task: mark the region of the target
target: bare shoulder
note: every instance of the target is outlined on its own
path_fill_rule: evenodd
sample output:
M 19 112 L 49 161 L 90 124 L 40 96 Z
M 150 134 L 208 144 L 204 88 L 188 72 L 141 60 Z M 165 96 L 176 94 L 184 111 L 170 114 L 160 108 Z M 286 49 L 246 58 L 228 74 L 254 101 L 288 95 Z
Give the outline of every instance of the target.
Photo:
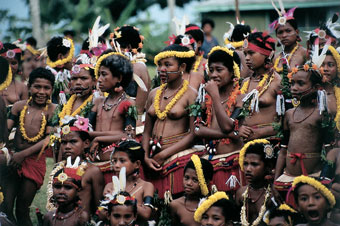
M 241 203 L 243 193 L 244 193 L 247 187 L 245 186 L 240 187 L 237 191 L 236 190 L 235 200 L 238 205 Z
M 195 89 L 189 85 L 188 88 L 187 92 L 191 99 L 192 98 L 196 98 L 198 93 L 196 89 Z
M 89 214 L 85 211 L 83 209 L 79 215 L 79 219 L 78 220 L 80 224 L 81 225 L 85 225 L 88 221 L 90 217 Z
M 152 89 L 149 94 L 148 98 L 150 99 L 151 97 L 153 99 L 155 96 L 158 89 L 159 91 L 160 87 L 155 87 L 157 88 Z
M 101 96 L 99 97 L 94 98 L 93 102 L 95 106 L 96 105 L 97 105 L 103 102 L 105 98 L 106 97 Z
M 12 111 L 12 114 L 17 115 L 18 115 L 19 112 L 23 109 L 26 104 L 27 100 L 20 100 L 22 101 L 18 101 L 15 103 L 14 104 L 11 111 Z
M 56 104 L 50 103 L 48 107 L 48 114 L 52 116 L 57 106 Z
M 273 83 L 276 85 L 280 85 L 282 79 L 280 75 L 275 71 L 274 72 L 274 78 Z
M 52 225 L 52 220 L 54 213 L 55 215 L 55 210 L 51 211 L 50 211 L 45 214 L 43 220 L 43 225 L 45 226 Z
M 181 197 L 180 197 L 174 200 L 170 203 L 170 207 L 172 208 L 176 208 L 177 209 L 179 207 L 184 205 L 184 196 L 183 196 Z

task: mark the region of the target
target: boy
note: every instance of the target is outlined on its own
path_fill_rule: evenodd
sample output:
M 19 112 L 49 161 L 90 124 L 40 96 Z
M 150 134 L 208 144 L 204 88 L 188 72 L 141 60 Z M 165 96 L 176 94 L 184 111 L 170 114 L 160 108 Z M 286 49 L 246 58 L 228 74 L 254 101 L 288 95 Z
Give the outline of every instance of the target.
M 43 183 L 46 169 L 45 154 L 37 156 L 44 143 L 43 138 L 50 132 L 51 128 L 48 123 L 52 116 L 55 109 L 55 105 L 51 103 L 50 99 L 52 92 L 55 78 L 49 70 L 42 68 L 37 68 L 30 73 L 28 84 L 30 95 L 30 100 L 20 101 L 14 104 L 7 122 L 9 131 L 14 127 L 17 127 L 14 139 L 14 153 L 8 166 L 6 172 L 2 172 L 4 176 L 4 186 L 3 186 L 5 198 L 3 207 L 10 220 L 15 221 L 13 210 L 15 199 L 17 204 L 16 209 L 17 225 L 32 225 L 29 215 L 29 208 L 37 191 Z
M 68 160 L 68 165 L 57 172 L 53 177 L 53 200 L 51 200 L 57 204 L 57 210 L 49 211 L 44 217 L 43 226 L 54 226 L 61 225 L 76 226 L 85 225 L 89 218 L 88 213 L 84 211 L 78 204 L 79 198 L 78 193 L 81 188 L 81 183 L 83 174 L 85 173 L 84 168 L 85 165 L 71 165 L 71 158 L 69 155 Z

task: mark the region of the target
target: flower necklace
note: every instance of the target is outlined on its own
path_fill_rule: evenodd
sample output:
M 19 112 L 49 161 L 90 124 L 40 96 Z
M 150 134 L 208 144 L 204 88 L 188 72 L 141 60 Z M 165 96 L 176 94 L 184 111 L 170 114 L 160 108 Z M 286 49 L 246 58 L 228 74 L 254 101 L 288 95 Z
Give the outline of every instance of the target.
M 294 54 L 300 46 L 298 43 L 297 43 L 293 50 L 290 52 L 287 60 L 287 64 L 289 65 L 291 59 Z M 274 67 L 275 71 L 279 73 L 283 71 L 283 67 L 278 68 L 278 66 L 280 59 L 282 59 L 281 57 L 277 57 L 276 61 L 275 59 Z M 281 53 L 280 54 L 281 56 Z
M 260 96 L 267 90 L 275 76 L 275 75 L 273 72 L 272 75 L 269 81 L 265 87 L 264 86 L 269 77 L 269 76 L 266 72 L 256 88 L 259 92 L 260 90 L 259 96 Z M 241 91 L 241 94 L 246 94 L 248 91 L 250 83 L 250 79 L 246 80 L 248 81 L 245 81 L 240 91 Z
M 196 60 L 194 65 L 193 72 L 197 72 L 198 70 L 198 68 L 203 57 L 203 55 L 200 55 L 197 60 Z
M 231 109 L 236 103 L 236 99 L 239 94 L 240 94 L 239 85 L 237 81 L 237 85 L 234 87 L 229 96 L 226 104 L 227 106 L 225 110 L 229 118 L 231 114 L 232 114 Z M 205 98 L 206 98 L 206 102 L 205 103 L 206 107 L 206 111 L 207 119 L 206 118 L 207 127 L 210 128 L 212 119 L 212 98 L 207 94 Z M 214 143 L 221 141 L 223 144 L 230 144 L 230 139 L 228 138 L 224 138 L 219 140 L 214 140 Z
M 9 67 L 7 77 L 5 81 L 1 84 L 0 85 L 0 91 L 4 90 L 5 89 L 11 84 L 13 75 L 12 72 L 10 65 Z
M 154 103 L 154 106 L 157 117 L 161 120 L 164 120 L 167 116 L 168 113 L 176 103 L 184 94 L 187 91 L 189 83 L 187 80 L 184 80 L 182 86 L 182 87 L 172 99 L 166 106 L 163 112 L 161 112 L 160 107 L 160 99 L 163 92 L 167 84 L 167 83 L 161 85 L 159 89 L 157 90 Z
M 71 116 L 75 116 L 79 114 L 80 112 L 84 110 L 85 106 L 90 102 L 91 102 L 93 98 L 93 94 L 92 94 L 75 110 L 72 114 L 72 109 L 75 101 L 77 97 L 74 93 L 67 102 L 63 108 L 63 110 L 59 113 L 60 123 L 58 124 L 62 125 L 62 119 L 67 115 Z
M 270 197 L 271 193 L 271 189 L 269 184 L 266 190 L 265 188 L 266 192 L 264 202 L 260 209 L 259 215 L 251 225 L 252 226 L 256 226 L 260 224 L 261 220 L 262 220 L 266 210 L 266 205 L 267 201 Z M 248 198 L 249 186 L 247 186 L 246 191 L 242 194 L 243 198 L 243 205 L 241 209 L 241 225 L 244 226 L 248 226 L 251 224 L 247 221 L 246 206 L 247 200 Z
M 46 64 L 52 68 L 57 68 L 55 67 L 61 66 L 69 62 L 71 62 L 73 57 L 74 53 L 75 50 L 74 45 L 72 40 L 68 38 L 63 38 L 68 40 L 70 44 L 70 49 L 68 54 L 66 58 L 60 59 L 56 61 L 52 62 L 48 56 L 46 63 Z M 64 47 L 64 44 L 63 45 Z
M 42 114 L 42 120 L 40 130 L 37 135 L 31 138 L 27 136 L 26 130 L 25 130 L 24 126 L 26 111 L 27 111 L 29 102 L 32 100 L 32 97 L 30 97 L 23 109 L 20 113 L 20 130 L 22 134 L 23 138 L 29 142 L 36 142 L 41 138 L 43 137 L 45 130 L 45 129 L 47 122 L 46 117 L 44 113 L 45 112 L 48 110 L 48 106 L 51 102 L 49 99 L 46 104 L 46 105 L 41 114 Z

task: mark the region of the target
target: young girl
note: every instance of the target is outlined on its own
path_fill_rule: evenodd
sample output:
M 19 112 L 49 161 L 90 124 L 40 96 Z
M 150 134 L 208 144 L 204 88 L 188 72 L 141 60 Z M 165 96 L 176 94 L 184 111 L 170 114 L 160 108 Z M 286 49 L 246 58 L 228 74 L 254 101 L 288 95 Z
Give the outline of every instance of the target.
M 240 168 L 245 174 L 248 185 L 244 186 L 237 190 L 236 195 L 236 203 L 241 209 L 241 225 L 259 225 L 262 221 L 264 215 L 267 209 L 273 205 L 271 199 L 274 194 L 271 184 L 266 177 L 271 176 L 274 157 L 274 151 L 268 140 L 262 139 L 256 139 L 245 144 L 243 148 L 241 149 L 239 159 Z
M 281 204 L 281 205 L 269 211 L 268 218 L 267 216 L 265 221 L 268 226 L 291 226 L 296 225 L 294 222 L 295 218 L 297 214 L 297 211 L 290 207 L 289 205 L 285 204 Z
M 189 116 L 188 107 L 193 104 L 197 95 L 196 91 L 188 85 L 188 81 L 184 80 L 182 76 L 185 72 L 189 73 L 190 69 L 188 64 L 194 55 L 194 51 L 189 51 L 187 47 L 174 44 L 167 47 L 157 54 L 154 60 L 162 83 L 161 87 L 155 89 L 150 92 L 147 103 L 147 112 L 142 144 L 145 151 L 145 162 L 147 167 L 151 169 L 147 179 L 154 184 L 159 193 L 160 197 L 163 197 L 164 192 L 169 190 L 173 195 L 183 191 L 182 184 L 180 179 L 183 174 L 183 167 L 193 153 L 198 152 L 197 149 L 189 149 L 192 145 L 194 136 L 193 132 L 194 128 L 194 118 Z
M 52 128 L 48 123 L 52 116 L 55 109 L 55 105 L 51 103 L 50 99 L 52 92 L 55 79 L 53 75 L 49 70 L 42 68 L 36 68 L 30 75 L 28 84 L 29 88 L 30 96 L 29 100 L 16 102 L 13 106 L 7 123 L 8 129 L 11 130 L 14 126 L 17 127 L 14 139 L 14 153 L 11 159 L 10 164 L 7 168 L 7 172 L 4 179 L 6 186 L 4 186 L 5 202 L 5 212 L 11 220 L 14 220 L 13 211 L 15 199 L 17 204 L 16 207 L 17 223 L 20 225 L 32 225 L 29 215 L 29 208 L 37 191 L 43 183 L 46 170 L 45 154 L 38 155 L 43 145 L 46 134 L 49 134 Z
M 307 221 L 307 226 L 317 225 L 320 226 L 330 226 L 337 225 L 339 224 L 332 223 L 327 217 L 328 212 L 332 209 L 336 202 L 335 197 L 327 187 L 317 180 L 311 177 L 306 176 L 302 175 L 294 179 L 292 186 L 294 193 L 294 198 L 298 208 L 299 212 L 304 216 Z
M 202 200 L 199 205 L 195 212 L 194 217 L 195 221 L 202 226 L 234 226 L 233 222 L 238 214 L 235 206 L 229 199 L 225 192 L 217 192 L 207 198 Z
M 279 18 L 269 25 L 270 29 L 275 30 L 276 35 L 278 39 L 278 46 L 282 46 L 282 52 L 275 56 L 274 65 L 274 70 L 280 74 L 283 70 L 283 60 L 287 64 L 289 72 L 290 70 L 297 65 L 301 65 L 305 63 L 307 57 L 307 53 L 306 49 L 302 47 L 299 43 L 301 39 L 299 36 L 299 32 L 297 22 L 293 15 L 296 7 L 291 9 L 286 13 L 283 7 L 280 13 L 276 7 L 275 8 L 279 14 Z
M 7 43 L 2 44 L 0 41 L 0 55 L 5 58 L 8 62 L 10 66 L 10 70 L 8 70 L 6 78 L 0 89 L 0 94 L 3 98 L 5 100 L 6 106 L 11 106 L 18 101 L 22 100 L 26 100 L 28 97 L 28 93 L 27 86 L 19 80 L 14 79 L 19 71 L 19 67 L 21 63 L 22 52 L 20 48 L 13 44 Z
M 78 203 L 79 199 L 78 193 L 81 189 L 81 185 L 82 177 L 85 172 L 84 165 L 71 165 L 71 158 L 69 155 L 68 160 L 69 164 L 55 173 L 53 177 L 53 193 L 52 202 L 56 202 L 57 209 L 50 211 L 44 216 L 43 226 L 52 226 L 63 225 L 76 226 L 85 225 L 89 218 L 88 213 L 81 208 Z
M 226 48 L 220 47 L 214 47 L 208 55 L 209 79 L 211 80 L 205 84 L 205 89 L 208 93 L 205 97 L 205 101 L 204 105 L 206 114 L 206 126 L 197 123 L 194 133 L 197 137 L 205 139 L 207 148 L 209 152 L 209 158 L 214 166 L 216 165 L 213 183 L 217 186 L 218 190 L 231 190 L 226 183 L 229 177 L 233 174 L 240 180 L 240 173 L 237 161 L 233 160 L 238 158 L 238 150 L 242 148 L 243 143 L 237 135 L 238 129 L 236 118 L 238 117 L 239 111 L 242 106 L 242 102 L 239 96 L 240 92 L 239 87 L 240 72 L 238 64 L 239 59 L 236 53 Z M 224 161 L 227 166 L 222 166 Z
M 181 225 L 185 226 L 194 225 L 198 225 L 194 220 L 194 213 L 198 206 L 201 197 L 206 197 L 209 193 L 208 185 L 209 185 L 213 175 L 213 169 L 211 163 L 207 160 L 199 158 L 197 155 L 192 155 L 190 160 L 187 164 L 184 169 L 183 182 L 184 192 L 184 196 L 181 197 L 171 202 L 170 206 L 172 218 L 172 225 Z
M 154 189 L 154 185 L 141 179 L 139 173 L 140 168 L 144 160 L 144 150 L 140 144 L 133 140 L 127 140 L 121 142 L 114 147 L 112 158 L 112 163 L 114 174 L 118 176 L 122 167 L 126 167 L 126 187 L 125 191 L 127 192 L 137 200 L 137 215 L 139 220 L 146 221 L 150 219 L 153 209 L 153 199 Z M 113 189 L 113 183 L 111 182 L 105 186 L 104 192 L 104 196 L 109 193 L 112 193 Z

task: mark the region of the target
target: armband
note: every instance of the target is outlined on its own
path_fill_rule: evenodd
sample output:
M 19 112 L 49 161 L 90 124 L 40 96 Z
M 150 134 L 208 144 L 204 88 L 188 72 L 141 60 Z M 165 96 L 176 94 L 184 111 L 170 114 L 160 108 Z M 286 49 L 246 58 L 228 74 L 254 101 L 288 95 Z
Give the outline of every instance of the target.
M 286 149 L 289 147 L 286 145 L 281 144 L 280 147 Z
M 8 116 L 8 119 L 10 119 L 14 121 L 14 122 L 18 122 L 18 118 L 19 119 L 18 115 L 13 115 L 11 111 Z
M 143 201 L 143 205 L 146 206 L 150 207 L 152 209 L 156 208 L 153 206 L 153 197 L 149 196 L 145 196 L 147 197 L 144 197 Z

